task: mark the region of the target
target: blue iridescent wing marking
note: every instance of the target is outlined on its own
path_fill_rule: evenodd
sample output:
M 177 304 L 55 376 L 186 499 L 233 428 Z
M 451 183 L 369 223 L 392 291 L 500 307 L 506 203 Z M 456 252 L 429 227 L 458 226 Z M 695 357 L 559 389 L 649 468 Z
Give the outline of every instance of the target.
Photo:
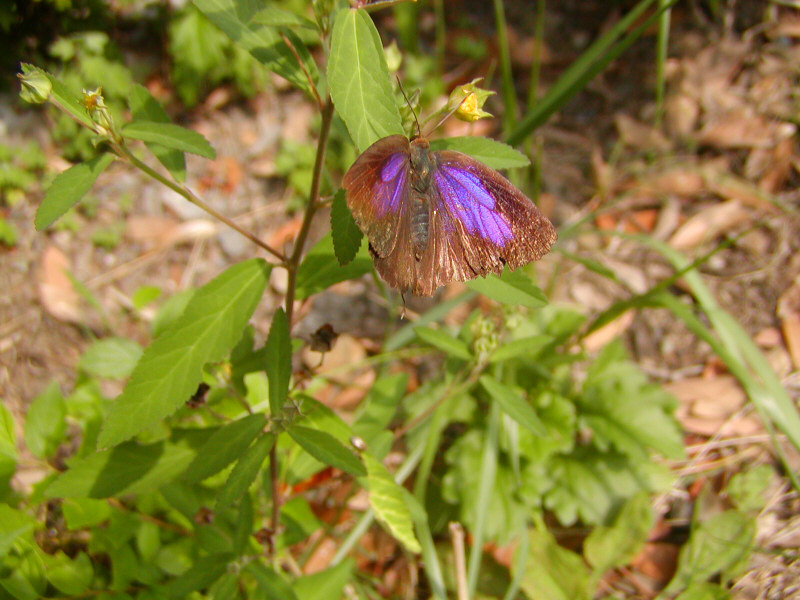
M 511 228 L 503 215 L 497 212 L 495 199 L 477 175 L 458 166 L 446 164 L 435 170 L 433 176 L 441 197 L 452 215 L 459 219 L 469 234 L 476 234 L 500 247 L 504 247 L 513 238 Z
M 395 135 L 378 140 L 358 157 L 343 179 L 343 186 L 346 192 L 347 204 L 359 228 L 364 232 L 373 248 L 381 255 L 389 254 L 397 242 L 399 226 L 409 194 L 409 164 L 410 145 L 408 139 L 400 135 Z

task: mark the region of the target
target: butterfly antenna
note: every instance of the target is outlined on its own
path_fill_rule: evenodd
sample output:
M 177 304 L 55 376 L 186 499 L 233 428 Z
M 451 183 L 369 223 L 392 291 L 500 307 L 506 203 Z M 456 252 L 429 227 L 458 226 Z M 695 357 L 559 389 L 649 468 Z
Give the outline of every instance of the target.
M 422 137 L 421 132 L 421 128 L 415 111 L 408 97 L 405 92 L 398 76 L 396 75 L 397 80 L 399 88 L 411 111 L 414 118 L 418 133 L 417 132 L 417 137 Z

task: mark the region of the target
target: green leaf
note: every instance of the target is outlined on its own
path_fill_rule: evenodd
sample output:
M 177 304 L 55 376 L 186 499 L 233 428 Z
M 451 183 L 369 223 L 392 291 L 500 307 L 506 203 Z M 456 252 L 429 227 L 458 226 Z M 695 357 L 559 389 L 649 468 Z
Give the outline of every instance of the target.
M 247 416 L 218 428 L 209 438 L 182 476 L 185 481 L 192 483 L 199 482 L 218 472 L 235 460 L 239 459 L 255 438 L 263 429 L 267 421 L 266 417 L 259 413 Z
M 430 145 L 432 150 L 454 150 L 468 155 L 482 162 L 493 169 L 506 169 L 524 167 L 530 165 L 530 158 L 508 145 L 490 138 L 469 136 L 431 140 Z
M 731 595 L 729 591 L 717 584 L 705 583 L 692 584 L 683 592 L 676 597 L 675 600 L 731 600 Z
M 765 496 L 770 482 L 775 474 L 771 465 L 763 464 L 736 473 L 730 480 L 725 490 L 729 497 L 740 511 L 745 512 L 762 510 L 765 505 Z
M 623 566 L 631 562 L 639 552 L 648 538 L 649 533 L 653 525 L 654 517 L 650 502 L 649 495 L 641 493 L 634 496 L 622 507 L 612 526 L 600 526 L 595 528 L 584 542 L 584 554 L 588 562 L 593 566 L 598 577 L 609 569 Z
M 2 489 L 6 486 L 15 472 L 18 458 L 15 431 L 15 422 L 14 418 L 10 412 L 2 402 L 0 402 L 0 494 L 2 493 Z
M 125 338 L 110 338 L 95 342 L 88 348 L 79 361 L 78 365 L 87 374 L 102 378 L 117 379 L 123 379 L 129 376 L 135 367 L 142 354 L 142 349 L 135 341 Z
M 420 326 L 414 328 L 414 332 L 421 340 L 434 347 L 444 352 L 449 356 L 465 360 L 469 360 L 473 357 L 468 347 L 465 343 L 458 339 L 453 337 L 445 332 L 427 327 Z
M 524 397 L 516 390 L 502 384 L 488 375 L 482 375 L 479 381 L 492 398 L 497 401 L 504 412 L 535 435 L 545 437 L 548 433 L 547 429 Z
M 17 544 L 17 555 L 14 561 L 14 568 L 9 570 L 6 566 L 0 580 L 0 586 L 14 598 L 21 600 L 39 600 L 44 597 L 44 593 L 47 586 L 45 569 L 41 556 L 41 551 L 35 543 L 24 540 L 20 540 Z
M 340 417 L 329 407 L 310 396 L 302 395 L 297 399 L 302 400 L 300 411 L 303 417 L 295 421 L 296 424 L 328 433 L 342 443 L 346 445 L 350 443 L 350 439 L 353 434 L 351 429 L 344 420 Z
M 202 557 L 196 560 L 190 569 L 165 585 L 162 589 L 163 593 L 170 597 L 177 598 L 186 598 L 193 592 L 205 589 L 227 572 L 229 562 L 234 558 L 232 554 L 217 554 Z
M 271 267 L 262 259 L 252 259 L 235 265 L 198 290 L 192 297 L 182 315 L 146 349 L 123 392 L 111 408 L 98 440 L 101 447 L 117 444 L 150 427 L 182 406 L 195 391 L 201 380 L 203 367 L 206 363 L 220 360 L 226 356 L 241 336 L 266 287 Z
M 269 383 L 269 399 L 271 414 L 276 416 L 280 414 L 288 396 L 291 374 L 291 344 L 288 319 L 282 308 L 278 308 L 274 315 L 265 347 L 267 352 L 266 371 Z
M 372 262 L 364 245 L 361 246 L 360 250 L 353 261 L 344 266 L 340 265 L 334 251 L 332 237 L 329 233 L 321 239 L 309 252 L 300 265 L 297 276 L 296 296 L 297 300 L 303 300 L 318 292 L 326 289 L 338 282 L 357 278 L 372 270 Z
M 47 577 L 52 585 L 65 595 L 72 596 L 79 596 L 84 594 L 88 589 L 94 575 L 94 571 L 89 556 L 83 552 L 78 553 L 73 560 L 59 550 L 55 555 L 45 555 Z
M 168 440 L 143 445 L 135 442 L 127 442 L 109 450 L 104 450 L 82 458 L 71 459 L 69 469 L 56 477 L 44 491 L 47 498 L 101 498 L 149 492 L 177 478 L 197 456 L 198 450 L 208 439 L 210 432 L 206 430 L 175 430 Z
M 158 102 L 145 87 L 139 84 L 133 84 L 128 101 L 132 116 L 134 121 L 148 121 L 156 123 L 171 123 L 167 114 Z M 146 142 L 146 146 L 177 181 L 182 182 L 186 180 L 186 167 L 184 154 L 179 150 L 171 149 L 156 143 Z
M 540 352 L 554 341 L 553 337 L 549 335 L 534 335 L 505 343 L 498 347 L 492 354 L 490 358 L 490 363 L 497 363 L 521 357 L 524 357 L 530 360 L 536 358 Z
M 362 458 L 367 469 L 367 486 L 369 490 L 369 500 L 377 518 L 397 540 L 401 542 L 408 551 L 415 553 L 421 553 L 421 547 L 414 533 L 412 518 L 405 500 L 403 488 L 396 483 L 391 475 L 383 464 L 368 454 L 363 454 Z
M 114 154 L 104 153 L 83 163 L 76 164 L 58 175 L 48 189 L 37 211 L 35 219 L 35 226 L 38 231 L 45 229 L 65 213 L 81 199 L 92 186 L 97 178 L 110 164 L 114 159 Z
M 273 570 L 258 562 L 251 562 L 243 569 L 255 579 L 259 589 L 265 593 L 265 597 L 271 600 L 298 600 L 298 597 L 288 583 L 277 573 Z M 304 595 L 303 600 L 308 600 Z M 331 598 L 337 597 L 333 595 Z
M 396 412 L 401 400 L 404 396 L 409 376 L 403 372 L 379 377 L 372 386 L 361 406 L 360 413 L 353 423 L 352 428 L 354 434 L 362 438 L 366 444 L 370 454 L 380 460 L 388 453 L 394 438 L 389 430 L 389 425 Z
M 346 204 L 344 189 L 340 189 L 334 196 L 331 211 L 331 233 L 334 250 L 339 264 L 343 266 L 353 261 L 359 249 L 363 238 L 363 234 L 356 224 Z
M 39 458 L 47 458 L 57 449 L 66 432 L 66 405 L 63 397 L 56 382 L 52 382 L 31 404 L 25 417 L 24 435 L 25 443 L 33 455 Z
M 297 598 L 304 600 L 329 600 L 341 598 L 344 586 L 350 580 L 354 565 L 353 558 L 347 558 L 338 564 L 323 571 L 309 575 L 301 576 L 294 581 L 292 587 Z
M 264 461 L 275 443 L 275 436 L 271 434 L 263 434 L 258 439 L 244 454 L 238 461 L 232 470 L 217 500 L 216 509 L 220 511 L 228 506 L 232 505 L 242 497 L 255 479 Z
M 511 306 L 523 306 L 534 309 L 539 308 L 547 304 L 547 300 L 542 291 L 532 283 L 529 277 L 520 270 L 512 271 L 505 270 L 500 277 L 490 274 L 484 278 L 477 278 L 467 282 L 467 287 L 503 304 Z
M 215 151 L 208 141 L 200 134 L 196 132 L 171 123 L 136 120 L 124 126 L 122 132 L 125 137 L 145 142 L 158 144 L 164 147 L 194 154 L 211 159 L 216 157 Z
M 4 503 L 0 503 L 0 558 L 5 558 L 14 543 L 19 539 L 27 536 L 32 533 L 36 525 L 36 520 L 22 511 L 17 510 Z
M 320 79 L 317 66 L 304 43 L 293 31 L 287 28 L 276 28 L 260 22 L 267 18 L 262 2 L 244 2 L 240 0 L 193 0 L 194 5 L 202 11 L 208 19 L 218 27 L 235 42 L 246 50 L 270 70 L 285 78 L 297 87 L 307 92 L 311 90 L 306 72 L 315 83 Z M 302 68 L 292 50 L 284 40 L 283 35 L 289 41 L 302 62 Z
M 314 22 L 293 12 L 288 11 L 274 6 L 268 5 L 253 16 L 252 23 L 274 27 L 288 27 L 295 26 L 313 29 L 317 28 Z
M 690 585 L 704 582 L 716 575 L 722 574 L 725 583 L 724 572 L 746 561 L 752 551 L 756 527 L 755 519 L 734 510 L 730 510 L 718 514 L 701 523 L 693 528 L 688 542 L 682 548 L 679 556 L 677 571 L 667 587 L 663 592 L 664 595 L 672 595 L 685 589 Z
M 560 546 L 552 535 L 546 530 L 539 531 L 531 530 L 529 534 L 529 546 L 527 559 L 520 582 L 520 587 L 529 600 L 583 600 L 590 597 L 588 586 L 588 574 L 582 559 L 579 555 Z
M 363 476 L 366 472 L 363 465 L 354 453 L 333 436 L 323 431 L 295 425 L 288 430 L 289 435 L 307 452 L 322 463 L 339 469 L 355 476 Z
M 578 400 L 583 419 L 594 432 L 593 441 L 604 450 L 611 445 L 622 452 L 642 461 L 648 460 L 650 451 L 654 449 L 670 458 L 682 458 L 684 454 L 682 432 L 680 426 L 670 413 L 674 408 L 674 399 L 657 385 L 651 384 L 637 366 L 619 358 L 624 352 L 619 341 L 606 346 L 591 365 Z
M 379 35 L 367 11 L 342 8 L 335 15 L 327 73 L 332 100 L 358 149 L 362 151 L 379 139 L 391 135 L 404 133 L 399 112 L 394 97 L 389 73 Z
M 112 513 L 111 508 L 106 500 L 89 498 L 65 498 L 62 503 L 62 512 L 66 521 L 68 529 L 73 531 L 98 525 L 110 518 Z

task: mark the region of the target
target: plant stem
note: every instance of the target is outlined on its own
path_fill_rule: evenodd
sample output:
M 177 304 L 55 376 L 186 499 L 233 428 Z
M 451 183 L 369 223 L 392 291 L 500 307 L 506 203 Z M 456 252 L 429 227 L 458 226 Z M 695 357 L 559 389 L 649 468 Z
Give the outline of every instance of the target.
M 189 189 L 165 177 L 137 158 L 122 144 L 113 145 L 120 155 L 140 170 L 176 192 L 193 204 L 233 229 L 282 262 L 286 262 L 286 257 L 281 253 L 262 241 L 252 233 L 243 228 L 226 216 L 220 213 L 204 202 Z
M 287 319 L 291 328 L 296 287 L 297 272 L 302 254 L 310 229 L 313 217 L 319 206 L 321 181 L 327 143 L 333 116 L 333 105 L 329 96 L 322 110 L 322 119 L 321 128 L 312 178 L 310 195 L 300 230 L 291 255 L 286 261 L 286 266 L 288 273 L 288 280 L 285 307 Z

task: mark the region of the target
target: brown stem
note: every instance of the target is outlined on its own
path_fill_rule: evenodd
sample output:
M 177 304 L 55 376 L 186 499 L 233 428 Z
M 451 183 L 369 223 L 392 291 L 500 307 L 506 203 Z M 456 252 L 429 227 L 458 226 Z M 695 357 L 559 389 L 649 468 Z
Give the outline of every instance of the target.
M 309 83 L 310 89 L 318 105 L 319 109 L 323 110 L 323 103 L 320 97 L 313 79 L 306 68 L 294 45 L 291 42 L 286 35 L 282 33 L 281 35 L 283 40 L 295 58 L 299 66 L 303 72 L 306 78 Z
M 286 267 L 288 271 L 288 280 L 285 307 L 287 318 L 291 329 L 296 286 L 297 271 L 314 215 L 319 206 L 319 195 L 328 136 L 330 131 L 333 113 L 333 102 L 328 98 L 322 111 L 322 117 L 321 128 L 312 178 L 310 195 L 300 230 L 291 255 L 286 261 Z

